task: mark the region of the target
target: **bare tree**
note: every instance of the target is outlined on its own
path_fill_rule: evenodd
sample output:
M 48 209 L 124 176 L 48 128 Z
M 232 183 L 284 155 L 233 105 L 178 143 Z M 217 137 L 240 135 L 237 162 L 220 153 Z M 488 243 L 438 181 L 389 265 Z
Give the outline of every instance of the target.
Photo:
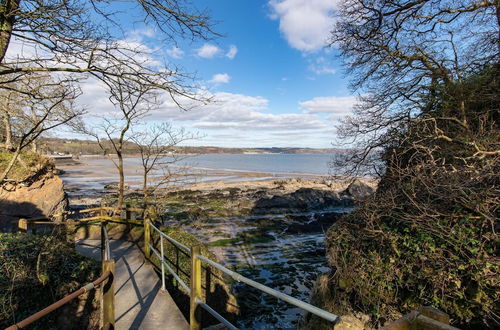
M 83 113 L 83 109 L 77 108 L 73 103 L 80 91 L 73 86 L 73 81 L 57 80 L 51 80 L 47 75 L 31 74 L 22 80 L 4 85 L 9 88 L 0 89 L 0 107 L 4 120 L 6 135 L 4 146 L 14 152 L 10 161 L 0 176 L 0 182 L 4 181 L 19 158 L 21 152 L 27 147 L 34 144 L 43 133 L 56 127 L 66 124 Z
M 119 179 L 117 208 L 120 209 L 123 205 L 125 189 L 125 181 L 123 156 L 123 150 L 128 138 L 128 134 L 133 125 L 152 110 L 158 107 L 158 95 L 151 86 L 143 85 L 138 85 L 134 82 L 118 79 L 116 80 L 106 81 L 110 94 L 109 99 L 114 106 L 118 109 L 119 116 L 113 119 L 107 118 L 103 118 L 99 124 L 91 128 L 83 126 L 83 132 L 94 137 L 105 154 L 109 154 L 111 150 L 116 156 L 116 161 L 110 154 L 110 158 L 118 171 Z M 104 136 L 111 147 L 109 151 L 103 141 Z
M 498 61 L 500 48 L 500 3 L 493 0 L 476 1 L 436 0 L 400 1 L 348 0 L 343 3 L 338 16 L 338 23 L 332 34 L 331 43 L 339 47 L 352 80 L 352 87 L 362 95 L 352 117 L 346 119 L 339 129 L 341 141 L 354 146 L 359 152 L 351 153 L 347 160 L 353 164 L 348 174 L 373 173 L 374 165 L 383 161 L 382 147 L 390 146 L 395 134 L 405 131 L 410 124 L 432 113 L 438 102 L 440 89 L 463 81 L 464 77 L 482 69 Z M 467 127 L 463 96 L 459 104 L 460 111 L 452 118 L 438 118 L 436 133 L 440 131 L 439 126 L 451 121 L 460 123 Z M 487 150 L 476 144 L 478 155 L 484 155 Z M 455 139 L 455 143 L 467 143 L 470 141 Z M 338 165 L 345 164 L 345 158 Z
M 198 138 L 198 136 L 188 133 L 183 129 L 175 130 L 170 123 L 160 123 L 146 126 L 143 130 L 138 132 L 132 136 L 131 141 L 136 143 L 141 157 L 141 161 L 143 178 L 142 182 L 143 198 L 144 205 L 147 205 L 151 196 L 161 187 L 178 182 L 181 176 L 186 173 L 186 168 L 178 163 L 187 156 L 175 152 L 175 146 L 184 141 Z
M 498 281 L 492 280 L 496 273 L 483 271 L 490 266 L 498 268 L 496 249 L 499 196 L 498 192 L 500 159 L 498 118 L 500 113 L 500 66 L 499 62 L 500 2 L 484 0 L 349 0 L 344 2 L 332 39 L 345 57 L 348 71 L 353 76 L 353 86 L 362 96 L 353 116 L 344 123 L 340 131 L 345 142 L 354 142 L 358 149 L 347 157 L 352 166 L 347 174 L 357 174 L 372 170 L 375 163 L 383 163 L 385 167 L 377 191 L 358 208 L 331 227 L 327 233 L 328 258 L 332 271 L 328 277 L 328 287 L 322 292 L 328 300 L 326 306 L 334 305 L 337 313 L 350 313 L 354 310 L 370 314 L 375 327 L 418 306 L 429 304 L 448 313 L 458 327 L 495 328 L 499 326 L 496 308 Z
M 162 67 L 159 62 L 152 59 L 154 51 L 142 44 L 127 39 L 127 32 L 122 22 L 124 17 L 130 20 L 130 15 L 116 8 L 115 3 L 125 6 L 147 25 L 152 26 L 158 31 L 158 38 L 164 42 L 176 43 L 177 38 L 208 39 L 216 35 L 213 31 L 207 13 L 196 9 L 189 0 L 138 0 L 125 2 L 96 0 L 87 1 L 79 0 L 72 1 L 60 0 L 4 0 L 0 4 L 0 76 L 9 75 L 9 79 L 16 80 L 31 72 L 47 72 L 87 78 L 92 77 L 102 81 L 124 81 L 133 82 L 127 86 L 145 86 L 166 91 L 175 100 L 180 96 L 197 99 L 192 76 L 181 73 L 177 68 Z M 26 49 L 26 55 L 14 49 L 10 55 L 6 56 L 13 43 Z

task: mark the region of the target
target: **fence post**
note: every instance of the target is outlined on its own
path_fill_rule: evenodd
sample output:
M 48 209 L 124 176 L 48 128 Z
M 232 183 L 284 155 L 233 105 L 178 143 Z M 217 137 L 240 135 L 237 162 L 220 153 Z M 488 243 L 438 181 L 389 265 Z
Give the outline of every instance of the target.
M 28 231 L 28 220 L 23 218 L 20 218 L 18 221 L 18 230 L 19 232 L 23 232 L 27 233 Z
M 100 235 L 101 239 L 100 250 L 101 262 L 103 263 L 105 259 L 105 236 L 104 232 L 105 228 L 104 226 L 106 225 L 102 222 L 101 223 L 101 227 L 100 225 L 101 230 L 101 234 Z
M 107 214 L 105 208 L 104 210 L 105 204 L 101 203 L 100 210 L 100 215 L 101 217 L 105 217 Z
M 202 299 L 202 290 L 201 286 L 202 274 L 201 261 L 197 257 L 201 251 L 199 246 L 192 246 L 191 249 L 191 279 L 190 312 L 190 330 L 201 330 L 202 326 L 202 322 L 201 317 L 202 316 L 201 309 L 197 304 L 196 299 Z
M 161 262 L 160 260 L 161 268 L 162 286 L 162 290 L 166 291 L 165 290 L 165 279 L 164 260 L 164 246 L 163 237 L 164 236 L 160 235 L 160 239 L 161 257 Z
M 110 329 L 114 329 L 115 323 L 114 297 L 114 282 L 115 264 L 114 260 L 104 260 L 102 266 L 103 264 L 103 274 L 108 271 L 112 272 L 111 273 L 109 278 L 102 284 L 101 295 L 101 307 L 102 313 L 101 318 L 102 322 L 101 329 L 105 328 Z M 111 326 L 107 327 L 108 323 Z
M 144 246 L 145 256 L 146 260 L 149 260 L 151 255 L 151 252 L 149 244 L 150 244 L 151 238 L 151 232 L 150 221 L 147 217 L 145 220 L 144 218 Z
M 131 207 L 130 203 L 126 203 L 125 206 L 125 217 L 127 221 L 132 219 L 131 214 L 130 207 Z

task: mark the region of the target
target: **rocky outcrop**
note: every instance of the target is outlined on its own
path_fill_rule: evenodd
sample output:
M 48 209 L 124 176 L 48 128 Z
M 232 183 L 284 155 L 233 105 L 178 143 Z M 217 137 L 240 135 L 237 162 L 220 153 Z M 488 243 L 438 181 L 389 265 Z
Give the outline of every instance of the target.
M 253 209 L 253 212 L 258 214 L 297 211 L 309 211 L 337 206 L 345 206 L 353 204 L 351 198 L 347 197 L 340 197 L 338 193 L 334 191 L 323 190 L 308 188 L 300 188 L 294 192 L 287 194 L 276 194 L 270 197 L 264 197 L 257 200 Z
M 375 192 L 375 187 L 363 182 L 359 179 L 355 179 L 347 188 L 344 192 L 344 194 L 351 197 L 355 200 L 363 200 L 367 198 Z
M 54 214 L 61 212 L 66 208 L 68 204 L 62 181 L 58 176 L 48 173 L 39 179 L 29 184 L 15 184 L 9 183 L 0 188 L 0 231 L 10 231 L 11 223 L 19 218 L 48 217 Z

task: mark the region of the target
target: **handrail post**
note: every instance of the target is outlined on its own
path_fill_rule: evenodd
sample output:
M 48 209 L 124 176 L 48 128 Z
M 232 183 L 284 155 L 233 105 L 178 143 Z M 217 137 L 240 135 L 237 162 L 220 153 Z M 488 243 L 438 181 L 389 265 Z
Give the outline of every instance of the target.
M 18 221 L 18 230 L 19 232 L 23 232 L 27 233 L 29 225 L 28 224 L 28 220 L 24 218 L 20 218 Z
M 191 277 L 190 312 L 190 330 L 201 330 L 202 326 L 201 313 L 201 309 L 198 305 L 196 299 L 202 300 L 202 290 L 201 285 L 202 275 L 201 260 L 196 257 L 202 252 L 199 246 L 192 246 L 191 249 Z
M 151 232 L 150 221 L 147 217 L 144 221 L 144 246 L 145 256 L 146 260 L 149 260 L 151 256 L 151 252 L 149 244 L 150 244 L 151 238 Z
M 105 232 L 105 223 L 103 222 L 101 222 L 101 241 L 100 250 L 101 262 L 103 263 L 105 259 L 105 235 L 104 230 Z
M 114 297 L 114 282 L 115 264 L 114 260 L 104 260 L 102 266 L 103 274 L 108 271 L 110 272 L 110 275 L 106 281 L 102 284 L 101 299 L 101 307 L 102 313 L 101 317 L 102 323 L 101 328 L 114 329 L 115 323 Z
M 106 210 L 103 208 L 105 207 L 103 203 L 101 203 L 100 210 L 100 215 L 101 217 L 105 217 L 107 214 L 106 215 Z
M 127 221 L 132 219 L 131 215 L 130 206 L 131 208 L 130 203 L 126 203 L 125 206 L 125 218 Z
M 162 286 L 162 290 L 165 291 L 165 282 L 164 257 L 164 246 L 163 237 L 164 236 L 160 235 L 160 239 L 161 257 L 161 262 L 160 260 L 161 268 L 161 272 Z

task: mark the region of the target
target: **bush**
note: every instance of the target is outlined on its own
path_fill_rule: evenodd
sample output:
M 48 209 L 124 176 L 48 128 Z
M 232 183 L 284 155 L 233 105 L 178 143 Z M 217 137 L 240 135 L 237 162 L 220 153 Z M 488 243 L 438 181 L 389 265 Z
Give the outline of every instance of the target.
M 97 278 L 100 274 L 100 267 L 97 262 L 81 255 L 76 252 L 73 246 L 58 235 L 36 235 L 19 233 L 21 234 L 0 234 L 0 328 L 4 328 L 22 320 Z M 89 320 L 89 314 L 92 310 L 97 309 L 97 301 L 93 301 L 95 290 L 87 296 L 87 304 L 83 313 L 75 314 L 78 298 L 74 300 L 72 304 L 63 306 L 57 311 L 51 313 L 35 322 L 30 328 L 35 329 L 61 329 L 59 323 L 63 320 L 65 329 L 77 328 L 95 328 L 97 319 Z
M 43 174 L 54 167 L 53 161 L 50 159 L 35 152 L 29 151 L 22 151 L 16 163 L 9 173 L 7 178 L 11 180 L 20 181 L 27 181 L 32 179 L 36 179 L 39 175 Z M 0 173 L 4 171 L 11 159 L 14 153 L 2 150 L 0 153 Z
M 371 315 L 373 323 L 377 325 L 396 318 L 422 305 L 430 305 L 450 314 L 453 324 L 463 328 L 496 327 L 500 325 L 498 314 L 500 297 L 499 278 L 500 264 L 497 253 L 497 231 L 499 213 L 500 155 L 498 150 L 499 68 L 493 67 L 464 81 L 440 90 L 439 98 L 430 111 L 398 132 L 392 132 L 391 144 L 384 149 L 387 169 L 375 195 L 360 208 L 332 226 L 327 235 L 329 260 L 332 270 L 327 287 L 315 296 L 325 305 L 341 315 L 358 310 Z

